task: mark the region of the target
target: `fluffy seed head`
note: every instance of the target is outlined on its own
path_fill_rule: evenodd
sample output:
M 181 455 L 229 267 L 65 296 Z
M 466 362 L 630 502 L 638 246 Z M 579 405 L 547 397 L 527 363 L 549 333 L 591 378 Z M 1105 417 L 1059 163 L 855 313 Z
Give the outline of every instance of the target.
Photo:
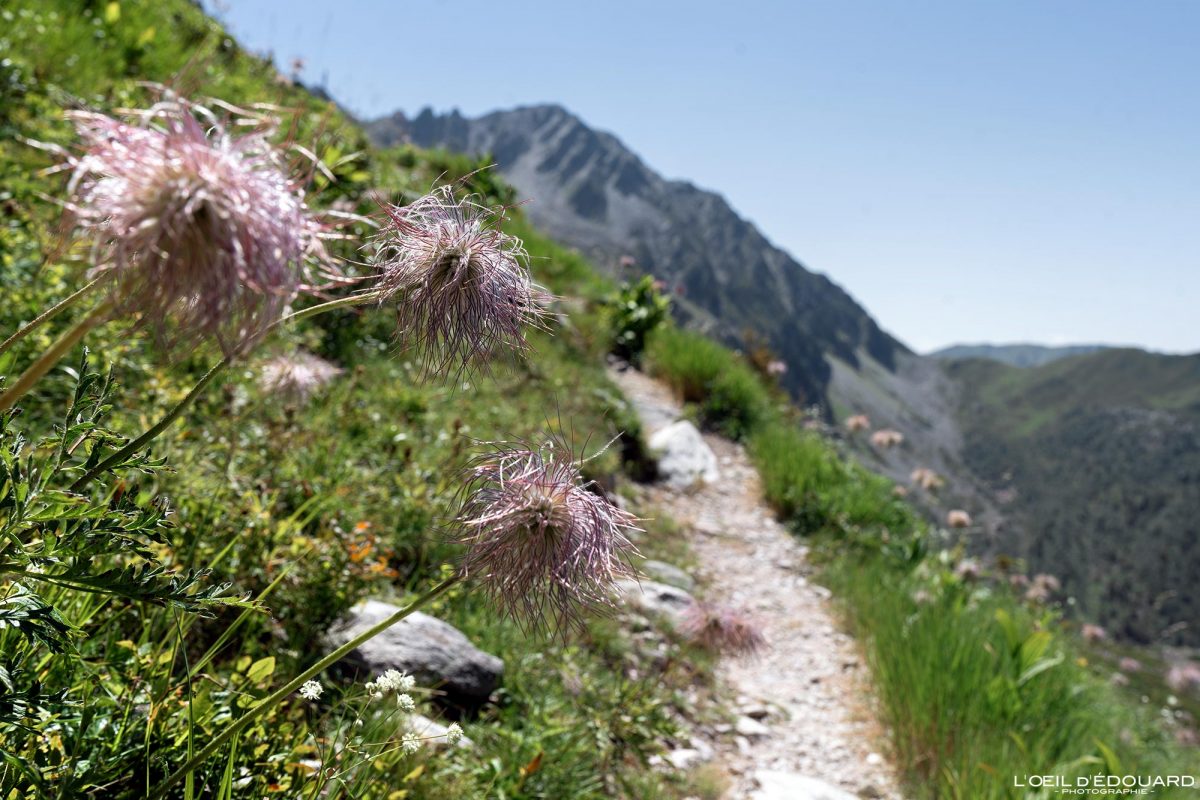
M 1033 577 L 1028 588 L 1025 593 L 1026 600 L 1037 603 L 1046 603 L 1060 590 L 1061 584 L 1057 577 L 1049 574 L 1039 573 Z
M 870 438 L 872 446 L 882 449 L 888 449 L 900 445 L 904 439 L 903 433 L 890 429 L 881 429 L 873 433 Z
M 964 581 L 969 582 L 976 580 L 981 577 L 983 570 L 982 565 L 976 560 L 971 558 L 967 558 L 960 561 L 955 567 L 954 572 L 955 576 Z
M 334 380 L 343 370 L 331 363 L 312 354 L 302 351 L 298 351 L 292 354 L 277 356 L 264 363 L 259 374 L 259 386 L 264 393 L 278 395 L 293 402 L 304 403 L 314 395 L 320 388 Z
M 612 584 L 619 578 L 633 574 L 627 560 L 635 551 L 627 533 L 636 529 L 637 519 L 594 491 L 594 484 L 583 479 L 572 453 L 563 442 L 552 441 L 537 449 L 521 444 L 493 443 L 494 451 L 478 457 L 466 469 L 461 510 L 454 523 L 457 539 L 467 547 L 460 566 L 463 574 L 479 583 L 492 601 L 504 613 L 529 627 L 559 631 L 580 624 L 579 612 L 584 606 L 611 605 Z
M 528 269 L 528 256 L 520 240 L 501 231 L 502 210 L 488 208 L 471 199 L 456 200 L 451 186 L 444 186 L 406 206 L 385 205 L 386 221 L 377 239 L 380 300 L 395 304 L 400 342 L 423 358 L 431 372 L 446 373 L 453 365 L 455 375 L 505 353 L 520 353 L 527 349 L 525 328 L 543 325 L 550 296 L 533 282 Z
M 961 509 L 955 509 L 948 512 L 946 518 L 947 524 L 950 528 L 957 529 L 961 529 L 970 527 L 972 523 L 971 515 L 966 511 Z
M 910 477 L 911 482 L 922 489 L 928 491 L 935 491 L 944 485 L 944 481 L 934 470 L 924 467 L 918 467 L 911 472 Z
M 707 650 L 714 653 L 751 654 L 759 652 L 766 645 L 766 639 L 761 629 L 751 616 L 743 610 L 697 600 L 686 610 L 679 624 L 680 632 L 690 640 Z
M 845 421 L 845 426 L 848 432 L 853 433 L 869 430 L 871 425 L 868 415 L 863 414 L 849 416 Z
M 1140 671 L 1142 667 L 1141 662 L 1134 658 L 1130 657 L 1123 657 L 1119 662 L 1118 667 L 1122 672 L 1135 673 Z
M 306 263 L 329 264 L 320 239 L 323 227 L 307 206 L 302 188 L 289 177 L 283 154 L 271 144 L 269 121 L 242 135 L 232 134 L 211 110 L 171 97 L 146 110 L 131 113 L 124 120 L 93 112 L 71 113 L 84 152 L 68 157 L 70 200 L 67 204 L 76 224 L 93 241 L 96 274 L 110 275 L 113 301 L 119 313 L 135 314 L 169 347 L 212 335 L 228 354 L 243 349 L 281 316 L 308 279 Z
M 1192 662 L 1185 662 L 1171 666 L 1166 676 L 1166 680 L 1171 689 L 1175 691 L 1187 691 L 1194 687 L 1200 686 L 1200 665 Z

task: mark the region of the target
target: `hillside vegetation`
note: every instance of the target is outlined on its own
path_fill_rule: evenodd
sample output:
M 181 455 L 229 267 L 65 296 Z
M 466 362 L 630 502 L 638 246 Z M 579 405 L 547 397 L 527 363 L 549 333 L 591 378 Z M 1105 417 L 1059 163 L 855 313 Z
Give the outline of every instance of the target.
M 972 358 L 985 358 L 1018 367 L 1034 367 L 1072 356 L 1086 354 L 1106 349 L 1106 345 L 1080 345 L 1048 346 L 1032 344 L 1021 344 L 999 345 L 981 344 L 977 345 L 956 345 L 940 349 L 930 354 L 934 358 L 946 360 L 956 360 Z
M 1200 644 L 1200 598 L 1194 577 L 1200 573 L 1200 542 L 1195 514 L 1200 498 L 1200 356 L 1169 356 L 1114 348 L 1025 370 L 982 359 L 950 362 L 946 367 L 963 387 L 958 413 L 964 433 L 964 460 L 998 495 L 1010 498 L 1003 511 L 1013 519 L 992 547 L 1000 552 L 1027 560 L 1032 571 L 1057 574 L 1078 603 L 1077 614 L 1103 625 L 1122 638 L 1142 643 Z
M 512 214 L 508 230 L 524 238 L 537 279 L 564 298 L 552 332 L 531 334 L 532 357 L 453 381 L 428 380 L 429 369 L 396 343 L 394 311 L 369 307 L 336 311 L 287 327 L 221 375 L 152 446 L 152 451 L 75 493 L 66 489 L 89 466 L 86 455 L 125 441 L 164 415 L 222 354 L 214 345 L 163 353 L 150 335 L 119 319 L 98 327 L 64 360 L 0 423 L 3 451 L 0 497 L 0 798 L 141 798 L 265 697 L 317 662 L 329 624 L 364 596 L 405 601 L 445 577 L 458 552 L 439 531 L 439 522 L 455 512 L 456 476 L 483 439 L 560 435 L 585 457 L 588 476 L 610 486 L 619 478 L 623 451 L 637 457 L 637 427 L 602 371 L 607 341 L 597 301 L 606 287 L 580 258 L 557 247 Z M 392 712 L 375 712 L 364 684 L 321 674 L 324 692 L 316 701 L 293 695 L 273 707 L 165 796 L 194 798 L 329 797 L 381 798 L 504 797 L 512 798 L 673 797 L 684 791 L 644 767 L 683 712 L 676 688 L 705 679 L 686 657 L 633 673 L 636 660 L 609 621 L 598 619 L 564 640 L 525 630 L 461 585 L 425 606 L 506 663 L 503 687 L 478 715 L 460 719 L 475 748 L 406 753 Z M 471 159 L 410 149 L 376 150 L 337 108 L 280 78 L 267 62 L 243 52 L 221 27 L 186 0 L 101 2 L 43 0 L 4 4 L 0 38 L 0 339 L 84 284 L 90 252 L 67 238 L 62 206 L 64 177 L 44 171 L 60 160 L 45 145 L 71 146 L 73 134 L 64 109 L 144 108 L 161 94 L 146 81 L 280 116 L 286 139 L 312 150 L 329 172 L 311 170 L 314 202 L 366 215 L 378 214 L 378 198 L 407 203 L 443 180 L 491 205 L 513 203 L 513 191 Z M 264 363 L 301 347 L 342 369 L 341 376 L 305 403 L 262 388 Z M 13 377 L 88 312 L 86 298 L 0 356 L 0 373 Z M 356 264 L 363 255 L 354 241 L 333 244 L 337 257 Z M 419 710 L 440 714 L 436 692 L 417 692 Z M 372 232 L 359 221 L 343 230 L 359 240 Z M 30 498 L 45 504 L 34 521 L 24 518 Z M 664 532 L 645 547 L 673 546 Z M 627 444 L 600 451 L 621 432 Z
M 913 798 L 1005 798 L 1028 796 L 1013 786 L 1015 776 L 1062 775 L 1071 781 L 1088 776 L 1195 774 L 1200 765 L 1196 751 L 1173 744 L 1180 717 L 1171 700 L 1156 708 L 1112 685 L 1112 661 L 1096 663 L 1053 599 L 1025 600 L 1009 589 L 1009 574 L 987 569 L 966 555 L 964 542 L 928 525 L 892 492 L 893 484 L 848 460 L 808 422 L 806 426 L 747 360 L 692 333 L 668 329 L 650 337 L 648 367 L 690 402 L 699 421 L 744 439 L 761 474 L 766 497 L 799 534 L 808 538 L 851 628 L 864 643 L 899 765 Z M 1190 789 L 1158 790 L 1154 797 L 1187 797 Z M 1173 722 L 1160 726 L 1159 714 Z

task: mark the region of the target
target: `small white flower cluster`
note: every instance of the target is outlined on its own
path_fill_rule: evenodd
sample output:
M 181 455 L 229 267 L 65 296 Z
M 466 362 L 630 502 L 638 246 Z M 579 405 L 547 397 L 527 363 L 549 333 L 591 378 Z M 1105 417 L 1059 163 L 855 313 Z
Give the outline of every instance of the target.
M 445 734 L 445 739 L 448 744 L 453 745 L 461 741 L 464 735 L 462 728 L 460 727 L 458 723 L 451 723 L 448 727 Z
M 321 696 L 324 690 L 322 685 L 319 681 L 313 680 L 309 680 L 302 685 L 298 691 L 301 696 L 308 700 L 316 700 Z
M 368 682 L 365 687 L 374 699 L 381 699 L 388 691 L 393 691 L 399 694 L 410 692 L 415 686 L 415 680 L 412 676 L 394 669 L 390 669 L 374 681 Z
M 401 748 L 403 753 L 409 755 L 413 754 L 420 750 L 421 746 L 421 739 L 413 733 L 408 733 L 403 736 L 401 743 Z
M 395 692 L 398 707 L 405 713 L 412 713 L 416 711 L 416 703 L 414 699 L 409 693 L 415 686 L 415 680 L 412 676 L 394 669 L 389 669 L 377 679 L 366 684 L 366 688 L 372 700 L 380 700 L 389 692 Z M 406 744 L 404 752 L 409 752 Z

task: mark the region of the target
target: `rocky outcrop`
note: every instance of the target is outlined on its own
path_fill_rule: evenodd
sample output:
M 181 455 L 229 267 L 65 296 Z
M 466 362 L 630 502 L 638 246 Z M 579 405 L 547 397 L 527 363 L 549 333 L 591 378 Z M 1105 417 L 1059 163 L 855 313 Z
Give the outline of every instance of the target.
M 465 635 L 447 623 L 422 612 L 415 612 L 354 650 L 340 663 L 341 668 L 357 676 L 377 677 L 391 668 L 414 675 L 419 684 L 439 689 L 452 704 L 477 705 L 485 701 L 501 682 L 504 666 L 502 660 L 475 647 Z M 329 633 L 329 644 L 335 648 L 400 610 L 397 606 L 377 600 L 368 600 L 355 606 L 343 621 Z

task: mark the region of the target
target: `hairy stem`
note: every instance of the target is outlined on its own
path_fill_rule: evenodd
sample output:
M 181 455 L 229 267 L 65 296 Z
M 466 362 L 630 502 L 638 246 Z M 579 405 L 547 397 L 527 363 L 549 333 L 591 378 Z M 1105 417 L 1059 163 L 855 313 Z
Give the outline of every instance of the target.
M 91 281 L 75 292 L 49 308 L 19 329 L 0 344 L 0 355 L 1 355 L 26 336 L 70 306 L 81 297 L 88 293 L 101 281 L 100 277 Z
M 185 396 L 149 429 L 91 469 L 72 484 L 71 491 L 78 491 L 97 476 L 125 460 L 157 437 L 179 417 L 205 389 L 213 379 L 232 363 L 233 357 L 225 356 L 210 369 Z M 337 308 L 359 306 L 376 299 L 372 294 L 360 294 L 319 304 L 285 316 L 268 327 L 268 331 L 287 323 L 302 320 Z
M 168 789 L 193 772 L 207 760 L 218 752 L 222 746 L 256 719 L 298 689 L 302 685 L 367 641 L 386 630 L 444 593 L 461 580 L 461 576 L 457 574 L 443 581 L 407 606 L 349 641 L 330 653 L 282 687 L 271 694 L 220 733 L 199 753 L 190 759 L 161 783 L 151 796 L 151 800 L 163 797 Z
M 31 365 L 24 372 L 12 386 L 0 395 L 0 412 L 8 410 L 22 397 L 70 350 L 91 330 L 103 321 L 111 305 L 105 301 L 65 332 Z

